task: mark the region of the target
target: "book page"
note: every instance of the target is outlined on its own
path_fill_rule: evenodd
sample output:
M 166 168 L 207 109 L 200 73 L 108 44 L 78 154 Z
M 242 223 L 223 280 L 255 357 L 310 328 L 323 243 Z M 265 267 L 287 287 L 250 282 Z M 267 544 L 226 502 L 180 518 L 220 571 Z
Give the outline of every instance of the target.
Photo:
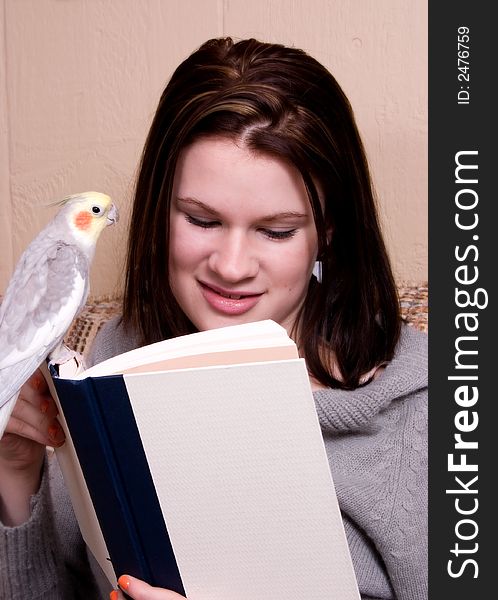
M 295 345 L 290 346 L 273 346 L 231 350 L 216 352 L 202 353 L 166 359 L 159 361 L 123 370 L 122 373 L 138 373 L 214 366 L 219 365 L 241 364 L 253 362 L 272 361 L 298 358 L 297 350 Z
M 304 360 L 296 360 L 194 369 L 159 373 L 123 375 L 184 586 L 189 600 L 323 600 L 327 598 L 360 600 Z
M 124 372 L 164 360 L 164 368 L 187 368 L 201 363 L 194 361 L 176 362 L 173 366 L 167 367 L 167 361 L 184 357 L 203 355 L 207 358 L 201 359 L 203 365 L 209 364 L 209 356 L 213 356 L 214 364 L 218 364 L 220 360 L 216 358 L 217 353 L 244 351 L 252 349 L 257 350 L 261 348 L 262 352 L 260 360 L 298 357 L 294 342 L 289 338 L 285 329 L 270 319 L 256 322 L 205 331 L 166 340 L 136 349 L 111 358 L 88 369 L 82 373 L 64 374 L 64 378 L 82 379 L 91 376 L 99 376 Z M 275 348 L 275 355 L 270 353 L 271 348 Z M 232 364 L 235 360 L 229 360 Z

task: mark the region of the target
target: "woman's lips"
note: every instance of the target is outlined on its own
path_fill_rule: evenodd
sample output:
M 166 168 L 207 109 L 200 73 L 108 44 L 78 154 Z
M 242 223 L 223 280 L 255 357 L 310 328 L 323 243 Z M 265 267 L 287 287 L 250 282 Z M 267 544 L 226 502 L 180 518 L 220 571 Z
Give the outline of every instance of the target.
M 222 314 L 235 316 L 243 314 L 255 306 L 263 295 L 259 293 L 252 293 L 240 291 L 225 290 L 216 286 L 212 286 L 203 282 L 199 282 L 202 295 L 208 304 L 214 309 Z

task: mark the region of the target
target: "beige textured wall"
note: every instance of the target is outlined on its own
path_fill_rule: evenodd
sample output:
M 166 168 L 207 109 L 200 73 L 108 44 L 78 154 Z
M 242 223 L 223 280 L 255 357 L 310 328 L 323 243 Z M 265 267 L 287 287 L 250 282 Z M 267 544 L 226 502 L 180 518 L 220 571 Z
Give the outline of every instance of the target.
M 251 36 L 302 47 L 331 69 L 352 102 L 370 159 L 386 238 L 398 280 L 418 283 L 427 280 L 427 0 L 194 0 L 0 0 L 0 239 L 0 293 L 4 290 L 12 269 L 22 250 L 54 213 L 44 205 L 67 194 L 93 189 L 111 194 L 124 215 L 118 227 L 107 230 L 100 242 L 92 272 L 92 293 L 95 297 L 119 292 L 126 233 L 126 220 L 136 167 L 148 127 L 162 88 L 176 65 L 207 38 L 224 35 L 240 38 Z

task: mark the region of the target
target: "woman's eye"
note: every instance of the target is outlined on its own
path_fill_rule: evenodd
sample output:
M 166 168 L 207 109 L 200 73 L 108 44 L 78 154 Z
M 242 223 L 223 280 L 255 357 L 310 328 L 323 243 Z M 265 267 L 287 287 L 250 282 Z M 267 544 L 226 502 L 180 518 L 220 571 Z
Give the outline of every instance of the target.
M 187 214 L 188 215 L 185 215 L 187 222 L 188 222 L 193 225 L 204 228 L 210 228 L 214 227 L 220 223 L 217 221 L 211 221 L 197 218 Z
M 261 230 L 267 238 L 274 240 L 282 240 L 292 238 L 296 233 L 298 229 L 284 230 L 274 230 L 265 228 Z

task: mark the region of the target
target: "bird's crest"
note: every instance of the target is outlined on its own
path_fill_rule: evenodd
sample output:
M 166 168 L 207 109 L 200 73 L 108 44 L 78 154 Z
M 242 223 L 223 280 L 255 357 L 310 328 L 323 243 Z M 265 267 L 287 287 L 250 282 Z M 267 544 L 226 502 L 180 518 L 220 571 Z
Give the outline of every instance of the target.
M 91 191 L 92 192 L 86 192 L 69 195 L 61 199 L 59 199 L 49 203 L 48 206 L 57 206 L 61 207 L 73 201 L 80 201 L 84 200 L 90 196 L 95 196 L 96 199 L 103 199 L 108 197 L 104 194 L 99 192 L 95 192 Z

